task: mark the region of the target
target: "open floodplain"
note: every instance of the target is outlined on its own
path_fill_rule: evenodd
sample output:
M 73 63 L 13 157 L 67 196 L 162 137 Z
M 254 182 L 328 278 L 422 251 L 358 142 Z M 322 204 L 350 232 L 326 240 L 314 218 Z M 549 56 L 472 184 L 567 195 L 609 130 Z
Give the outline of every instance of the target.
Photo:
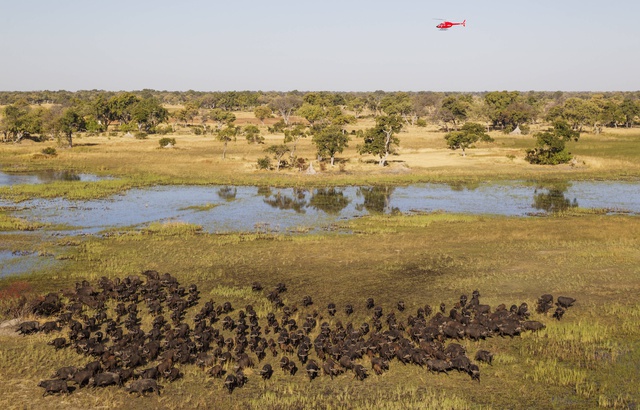
M 339 165 L 310 176 L 296 171 L 256 171 L 255 160 L 264 154 L 246 143 L 231 144 L 227 160 L 220 160 L 221 145 L 208 137 L 178 134 L 175 149 L 159 149 L 157 141 L 102 136 L 77 138 L 77 146 L 48 159 L 38 154 L 44 145 L 30 142 L 0 147 L 2 171 L 66 170 L 109 178 L 20 184 L 0 189 L 3 200 L 12 202 L 0 211 L 1 252 L 55 260 L 29 272 L 0 278 L 0 313 L 4 324 L 0 332 L 0 404 L 9 408 L 400 408 L 636 408 L 640 403 L 640 301 L 640 225 L 637 214 L 600 207 L 572 206 L 573 197 L 560 194 L 558 201 L 533 216 L 439 211 L 399 212 L 384 211 L 331 222 L 331 229 L 299 228 L 275 232 L 261 225 L 234 231 L 205 229 L 195 220 L 172 219 L 78 234 L 75 226 L 18 215 L 24 202 L 38 198 L 95 200 L 125 194 L 132 189 L 172 184 L 217 186 L 248 185 L 275 189 L 359 186 L 445 182 L 465 189 L 492 181 L 531 181 L 531 187 L 543 182 L 570 189 L 569 181 L 613 180 L 637 183 L 640 172 L 640 136 L 635 129 L 585 136 L 570 150 L 579 157 L 575 166 L 533 166 L 522 161 L 523 149 L 531 145 L 530 138 L 495 134 L 496 144 L 479 147 L 463 157 L 444 148 L 441 133 L 416 128 L 403 135 L 400 152 L 385 169 L 361 160 L 353 151 L 345 151 Z M 220 345 L 212 341 L 204 367 L 176 358 L 171 364 L 179 373 L 160 377 L 161 395 L 129 393 L 123 386 L 79 387 L 69 381 L 72 392 L 48 394 L 38 384 L 65 366 L 81 368 L 101 358 L 81 353 L 74 347 L 57 348 L 48 344 L 57 338 L 75 336 L 67 322 L 64 330 L 20 336 L 8 320 L 48 322 L 53 319 L 32 314 L 38 299 L 55 292 L 65 308 L 82 293 L 104 295 L 104 308 L 87 306 L 73 317 L 78 322 L 101 313 L 115 321 L 120 315 L 125 335 L 132 332 L 124 324 L 135 309 L 142 331 L 151 334 L 155 318 L 144 295 L 156 279 L 149 271 L 157 271 L 167 299 L 161 300 L 162 314 L 174 330 L 186 323 L 190 327 L 185 336 L 197 347 L 195 332 L 208 301 L 213 301 L 214 320 L 210 311 L 205 322 L 224 337 Z M 504 326 L 483 338 L 436 335 L 449 363 L 456 343 L 477 368 L 439 371 L 434 350 L 429 363 L 397 353 L 389 357 L 380 343 L 363 347 L 378 332 L 395 352 L 427 347 L 429 337 L 419 323 L 434 324 L 443 317 L 476 315 L 472 294 L 478 290 L 478 305 L 488 305 L 491 315 L 527 303 L 529 316 L 521 319 L 543 323 L 544 329 L 512 333 Z M 555 305 L 545 313 L 536 312 L 539 297 L 546 294 L 577 299 L 559 316 Z M 130 353 L 117 355 L 118 366 L 138 373 L 167 361 L 140 355 L 143 365 L 133 367 Z M 342 349 L 319 353 L 315 343 L 326 332 L 325 346 L 352 346 L 349 362 L 340 362 Z M 251 341 L 254 317 L 267 344 L 264 358 Z M 178 323 L 172 318 L 171 291 L 186 303 Z M 140 294 L 138 302 L 120 294 L 118 280 Z M 107 346 L 117 344 L 121 336 L 108 334 L 106 321 L 100 327 Z M 239 361 L 244 328 L 248 346 L 245 352 L 255 366 Z M 336 376 L 325 375 L 323 367 L 334 354 Z M 313 159 L 313 148 L 303 141 L 298 155 Z M 474 359 L 480 350 L 493 354 L 491 364 Z M 274 313 L 279 329 L 287 329 L 288 339 L 276 332 L 268 313 Z M 285 355 L 299 368 L 295 374 L 280 362 Z M 205 199 L 198 210 L 204 214 L 218 205 Z M 260 373 L 268 363 L 274 374 L 265 381 Z M 299 353 L 307 336 L 310 343 L 307 355 Z M 236 369 L 239 365 L 247 383 L 238 382 Z M 218 364 L 225 373 L 220 379 L 212 369 Z M 308 367 L 312 360 L 319 364 L 318 374 Z M 160 346 L 169 349 L 166 334 Z M 389 364 L 380 369 L 379 357 Z M 236 382 L 224 384 L 230 374 Z M 461 294 L 469 300 L 461 306 Z

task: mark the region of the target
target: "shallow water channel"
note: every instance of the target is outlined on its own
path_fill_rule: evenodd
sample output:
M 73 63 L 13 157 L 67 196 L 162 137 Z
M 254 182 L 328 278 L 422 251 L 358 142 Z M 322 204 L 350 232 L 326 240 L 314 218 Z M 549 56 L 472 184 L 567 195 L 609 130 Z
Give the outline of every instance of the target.
M 417 184 L 406 186 L 372 186 L 300 189 L 296 188 L 262 188 L 247 186 L 164 186 L 131 190 L 107 199 L 78 201 L 62 199 L 34 199 L 16 204 L 0 199 L 0 207 L 12 208 L 11 215 L 31 221 L 69 227 L 63 230 L 39 232 L 45 235 L 58 235 L 97 234 L 106 229 L 132 227 L 143 227 L 154 222 L 185 222 L 199 225 L 210 233 L 241 231 L 300 232 L 330 229 L 337 222 L 377 213 L 411 213 L 441 211 L 456 213 L 526 216 L 558 212 L 574 207 L 640 214 L 640 182 L 575 182 L 552 185 L 537 185 L 520 181 L 503 183 L 481 183 L 473 185 Z M 20 274 L 51 267 L 58 262 L 50 255 L 24 254 L 0 250 L 0 276 Z M 28 183 L 41 183 L 67 177 L 49 174 L 47 176 L 21 175 L 18 183 L 14 176 L 7 184 Z M 95 180 L 93 176 L 75 174 L 67 178 L 73 180 Z M 0 172 L 0 186 L 5 181 Z
M 405 213 L 443 211 L 455 213 L 488 214 L 519 216 L 555 212 L 578 206 L 582 208 L 603 208 L 613 212 L 627 212 L 640 214 L 640 183 L 616 182 L 576 182 L 550 186 L 538 186 L 520 182 L 505 183 L 482 183 L 472 186 L 452 186 L 444 184 L 421 184 L 393 187 L 346 187 L 305 189 L 289 188 L 260 188 L 248 186 L 165 186 L 131 190 L 108 199 L 79 201 L 60 199 L 38 199 L 22 202 L 12 215 L 33 221 L 73 227 L 67 234 L 89 233 L 93 234 L 109 228 L 138 227 L 152 222 L 179 221 L 201 225 L 206 232 L 249 231 L 260 229 L 282 232 L 293 230 L 323 229 L 338 221 L 354 218 L 372 213 Z M 12 206 L 6 201 L 0 200 L 0 206 Z

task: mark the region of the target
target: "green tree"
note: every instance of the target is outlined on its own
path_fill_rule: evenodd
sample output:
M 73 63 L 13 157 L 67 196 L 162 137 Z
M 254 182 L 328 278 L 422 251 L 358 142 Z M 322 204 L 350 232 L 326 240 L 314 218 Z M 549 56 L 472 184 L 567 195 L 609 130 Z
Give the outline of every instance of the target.
M 305 126 L 301 124 L 295 124 L 292 128 L 284 130 L 284 143 L 293 143 L 293 147 L 289 150 L 290 154 L 290 159 L 294 159 L 297 147 L 297 143 L 300 138 L 307 138 L 308 134 Z
M 90 106 L 91 114 L 100 125 L 102 131 L 107 131 L 110 124 L 118 119 L 116 113 L 112 109 L 112 105 L 109 100 L 105 94 L 100 94 L 91 102 Z
M 628 97 L 623 100 L 620 106 L 620 108 L 624 117 L 624 122 L 627 128 L 631 127 L 635 121 L 636 117 L 640 116 L 640 103 Z
M 267 105 L 259 105 L 261 106 L 257 106 L 254 110 L 254 116 L 262 122 L 260 123 L 264 125 L 264 120 L 268 118 L 271 118 L 273 114 L 272 109 Z
M 566 151 L 565 147 L 567 141 L 578 141 L 580 135 L 579 131 L 573 130 L 571 125 L 565 121 L 559 120 L 554 123 L 553 129 L 548 130 L 534 135 L 536 139 L 536 147 L 526 151 L 526 155 L 525 159 L 532 164 L 553 165 L 569 162 L 573 158 L 570 153 Z
M 265 138 L 260 135 L 260 129 L 256 125 L 250 124 L 243 127 L 242 132 L 246 139 L 249 144 L 264 144 Z
M 439 101 L 437 94 L 433 92 L 420 92 L 412 96 L 411 101 L 412 105 L 411 114 L 411 125 L 416 125 L 418 120 L 422 117 L 426 116 L 432 113 Z
M 490 92 L 485 95 L 485 103 L 488 109 L 488 114 L 494 126 L 500 126 L 503 130 L 506 124 L 504 112 L 509 105 L 517 100 L 519 96 L 519 92 L 515 91 L 511 92 L 507 91 L 497 91 L 493 92 Z
M 598 119 L 600 120 L 602 124 L 608 126 L 617 127 L 619 123 L 624 123 L 626 118 L 620 104 L 618 102 L 611 99 L 607 99 L 602 104 Z
M 131 93 L 120 93 L 110 98 L 108 102 L 108 106 L 110 111 L 110 115 L 114 118 L 122 123 L 127 124 L 131 121 L 131 107 L 140 100 L 135 94 Z
M 276 145 L 271 145 L 265 149 L 265 152 L 272 154 L 276 162 L 276 170 L 279 170 L 282 163 L 282 158 L 286 153 L 290 152 L 290 148 L 285 144 L 280 144 Z
M 14 104 L 7 105 L 2 111 L 3 116 L 0 122 L 0 128 L 2 131 L 4 136 L 4 140 L 11 140 L 18 143 L 26 131 L 28 133 L 29 114 L 31 110 L 27 102 L 25 101 L 19 101 Z
M 359 118 L 360 115 L 363 111 L 365 107 L 365 101 L 361 98 L 357 97 L 350 99 L 347 103 L 347 109 L 353 112 L 356 119 Z
M 335 155 L 343 152 L 348 145 L 349 137 L 341 127 L 334 125 L 323 128 L 314 134 L 312 140 L 316 145 L 318 157 L 322 157 L 326 156 L 330 157 L 330 163 L 333 167 L 335 159 Z
M 271 101 L 270 105 L 274 111 L 278 112 L 288 127 L 291 116 L 296 109 L 302 105 L 302 99 L 298 95 L 292 94 L 288 94 L 283 96 L 279 96 L 275 98 Z
M 372 93 L 367 94 L 365 98 L 365 104 L 368 109 L 373 113 L 374 117 L 380 115 L 380 105 L 383 98 L 386 94 L 384 91 L 379 90 Z
M 72 137 L 74 132 L 77 132 L 83 129 L 85 125 L 85 121 L 83 117 L 79 114 L 76 108 L 72 107 L 65 110 L 62 115 L 59 119 L 59 129 L 65 136 L 68 142 L 69 149 L 73 147 L 73 141 Z
M 376 125 L 372 128 L 365 130 L 363 137 L 364 139 L 363 144 L 358 146 L 358 152 L 361 154 L 370 154 L 380 157 L 379 166 L 385 166 L 387 161 L 388 156 L 394 152 L 394 145 L 398 145 L 400 141 L 396 134 L 399 133 L 403 126 L 403 122 L 400 116 L 394 115 L 389 115 L 385 116 L 378 116 L 376 119 Z
M 161 123 L 168 120 L 168 112 L 157 99 L 152 97 L 150 98 L 142 99 L 132 105 L 131 109 L 130 109 L 132 121 L 136 122 L 139 131 L 143 131 L 147 132 Z
M 453 150 L 460 149 L 462 150 L 462 155 L 466 156 L 465 150 L 474 144 L 479 141 L 491 142 L 494 140 L 485 131 L 485 127 L 480 124 L 471 122 L 464 124 L 460 131 L 454 131 L 447 134 L 444 137 L 447 142 L 448 147 Z
M 399 115 L 409 124 L 409 117 L 413 110 L 413 101 L 407 92 L 400 92 L 394 94 L 388 95 L 382 98 L 379 108 L 387 115 Z
M 226 127 L 218 130 L 217 133 L 217 139 L 223 143 L 223 148 L 222 159 L 224 160 L 226 157 L 227 146 L 229 142 L 236 140 L 237 135 L 239 131 L 239 127 L 234 126 L 233 124 L 229 123 Z
M 325 111 L 321 106 L 317 105 L 310 104 L 305 102 L 296 110 L 296 114 L 301 117 L 306 119 L 310 124 L 312 126 L 317 122 L 325 118 Z
M 457 124 L 462 121 L 466 120 L 471 103 L 471 96 L 461 95 L 459 96 L 451 95 L 446 97 L 442 100 L 440 110 L 438 111 L 437 118 L 445 123 L 446 130 L 448 131 L 448 123 L 451 122 L 456 130 L 457 128 Z
M 504 125 L 509 125 L 513 129 L 518 126 L 531 121 L 536 115 L 535 109 L 528 103 L 520 99 L 510 103 L 502 112 L 502 121 Z
M 223 125 L 229 125 L 236 121 L 236 115 L 231 112 L 223 110 L 218 108 L 211 110 L 211 111 L 209 116 L 211 120 L 217 123 L 218 131 L 222 128 Z
M 572 128 L 582 132 L 583 125 L 590 124 L 595 124 L 598 118 L 600 109 L 596 103 L 592 101 L 587 101 L 581 98 L 574 97 L 566 100 L 563 106 L 562 115 L 562 119 L 572 125 Z

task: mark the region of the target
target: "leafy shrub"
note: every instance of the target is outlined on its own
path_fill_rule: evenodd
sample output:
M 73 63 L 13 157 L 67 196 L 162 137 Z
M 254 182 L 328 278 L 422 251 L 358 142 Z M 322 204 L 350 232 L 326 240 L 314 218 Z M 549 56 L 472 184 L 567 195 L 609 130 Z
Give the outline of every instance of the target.
M 268 127 L 268 132 L 272 134 L 274 133 L 283 132 L 287 127 L 285 121 L 281 119 L 277 122 L 271 127 Z
M 117 127 L 118 130 L 124 132 L 130 132 L 137 131 L 138 129 L 137 125 L 131 122 L 127 124 L 120 124 L 119 127 Z
M 97 120 L 93 119 L 86 121 L 85 126 L 86 131 L 90 132 L 91 133 L 95 133 L 103 131 L 103 125 L 98 123 Z
M 169 146 L 169 145 L 174 146 L 176 145 L 176 141 L 175 138 L 171 138 L 166 137 L 159 139 L 159 146 L 163 148 Z
M 162 135 L 166 135 L 173 132 L 173 130 L 171 126 L 170 125 L 164 126 L 159 125 L 155 127 L 155 132 L 158 134 Z
M 295 166 L 298 170 L 302 171 L 308 168 L 308 165 L 305 159 L 306 158 L 298 157 L 295 160 Z
M 203 128 L 201 127 L 193 127 L 192 129 L 194 134 L 197 135 L 202 135 L 203 133 Z
M 540 148 L 535 148 L 526 151 L 525 159 L 532 164 L 545 165 L 556 165 L 570 162 L 573 158 L 572 154 L 564 150 L 557 152 L 548 149 Z
M 41 152 L 46 155 L 55 156 L 57 155 L 57 152 L 55 148 L 51 147 L 43 148 Z
M 271 161 L 270 157 L 266 156 L 262 158 L 259 158 L 257 161 L 258 169 L 264 169 L 269 170 L 271 167 Z
M 147 139 L 148 135 L 147 133 L 141 132 L 136 132 L 134 135 L 135 138 L 138 139 Z
M 416 126 L 421 127 L 426 127 L 427 125 L 427 123 L 425 119 L 418 119 L 416 122 Z
M 555 165 L 570 162 L 573 158 L 571 154 L 565 150 L 565 143 L 571 140 L 578 141 L 580 133 L 572 129 L 568 123 L 564 121 L 556 121 L 553 128 L 547 131 L 538 133 L 534 136 L 537 140 L 535 148 L 527 150 L 525 159 L 532 164 L 549 165 Z

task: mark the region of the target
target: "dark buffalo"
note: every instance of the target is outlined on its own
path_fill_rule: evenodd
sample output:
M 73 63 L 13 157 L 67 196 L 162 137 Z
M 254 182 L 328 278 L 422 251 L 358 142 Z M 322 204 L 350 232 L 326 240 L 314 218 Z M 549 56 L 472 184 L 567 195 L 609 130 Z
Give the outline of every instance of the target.
M 560 307 L 566 309 L 572 306 L 576 301 L 576 299 L 570 297 L 558 296 L 556 304 Z
M 49 345 L 53 346 L 56 350 L 64 348 L 70 345 L 68 343 L 65 337 L 59 337 L 47 343 Z
M 336 307 L 335 303 L 329 303 L 328 306 L 328 312 L 330 316 L 334 316 L 336 312 Z
M 311 381 L 317 377 L 319 377 L 318 376 L 320 372 L 319 366 L 317 364 L 314 360 L 309 360 L 309 363 L 307 364 L 305 369 L 308 376 L 310 380 Z
M 374 306 L 374 299 L 372 298 L 368 298 L 366 301 L 366 308 L 369 309 L 373 308 Z
M 475 360 L 479 362 L 484 362 L 490 364 L 492 364 L 493 355 L 491 352 L 484 350 L 480 350 L 476 353 L 475 358 Z
M 160 389 L 164 387 L 157 384 L 157 381 L 153 379 L 140 379 L 132 382 L 125 387 L 125 390 L 130 393 L 134 392 L 143 395 L 147 392 L 154 392 L 158 395 L 160 395 Z
M 226 378 L 224 384 L 224 386 L 228 391 L 230 395 L 237 386 L 238 388 L 237 381 L 237 380 L 235 376 L 231 374 L 229 374 Z
M 329 358 L 327 360 L 322 366 L 324 374 L 330 376 L 331 380 L 333 377 L 338 375 L 342 373 L 343 371 L 337 364 L 333 359 Z
M 371 360 L 372 365 L 372 369 L 377 375 L 381 375 L 384 371 L 389 370 L 389 366 L 388 362 L 381 358 L 377 357 L 373 357 Z
M 50 322 L 46 322 L 38 329 L 46 334 L 56 331 L 58 331 L 62 330 L 58 325 L 58 323 L 54 321 L 48 321 Z
M 211 377 L 218 378 L 222 378 L 222 377 L 225 373 L 225 371 L 220 364 L 218 364 L 214 366 L 207 372 Z
M 104 387 L 114 385 L 120 385 L 121 383 L 120 375 L 116 373 L 112 372 L 106 372 L 102 373 L 99 373 L 90 379 L 89 385 L 93 387 Z
M 67 366 L 59 369 L 51 376 L 54 378 L 63 380 L 67 380 L 72 378 L 78 370 L 79 369 L 73 366 Z
M 304 296 L 302 303 L 304 307 L 307 307 L 313 304 L 313 301 L 311 297 L 311 296 L 306 295 L 308 296 Z
M 60 393 L 64 393 L 69 394 L 69 389 L 66 380 L 42 380 L 37 386 L 44 388 L 45 390 L 43 394 L 43 397 L 49 394 Z
M 142 379 L 152 379 L 157 380 L 160 376 L 161 375 L 157 368 L 158 367 L 152 367 L 147 369 L 146 369 L 137 374 L 138 377 Z
M 479 368 L 476 364 L 472 364 L 469 366 L 468 373 L 471 377 L 472 380 L 477 380 L 479 383 L 480 381 L 480 372 Z
M 466 336 L 473 340 L 485 339 L 485 338 L 490 336 L 491 332 L 484 326 L 478 323 L 472 323 L 465 327 L 464 331 Z
M 80 370 L 70 379 L 69 380 L 76 384 L 78 387 L 82 387 L 86 386 L 94 375 L 90 370 Z
M 40 326 L 39 322 L 35 321 L 27 321 L 19 324 L 17 330 L 15 331 L 22 335 L 29 335 L 37 332 L 40 330 Z
M 443 360 L 435 359 L 430 359 L 432 360 L 428 360 L 426 364 L 428 369 L 433 372 L 438 373 L 446 373 L 451 369 L 451 365 L 447 362 Z
M 565 312 L 565 309 L 560 306 L 558 306 L 555 311 L 553 315 L 554 318 L 558 320 L 561 320 Z
M 273 374 L 273 370 L 271 365 L 269 364 L 265 364 L 261 370 L 259 372 L 260 376 L 264 379 L 262 380 L 269 380 Z
M 357 364 L 353 366 L 353 370 L 355 374 L 355 378 L 361 381 L 362 381 L 368 377 L 368 374 L 366 370 L 367 369 L 362 366 L 363 365 Z
M 530 331 L 534 331 L 534 332 L 545 328 L 544 324 L 538 321 L 526 321 L 522 322 L 522 329 L 525 330 Z

